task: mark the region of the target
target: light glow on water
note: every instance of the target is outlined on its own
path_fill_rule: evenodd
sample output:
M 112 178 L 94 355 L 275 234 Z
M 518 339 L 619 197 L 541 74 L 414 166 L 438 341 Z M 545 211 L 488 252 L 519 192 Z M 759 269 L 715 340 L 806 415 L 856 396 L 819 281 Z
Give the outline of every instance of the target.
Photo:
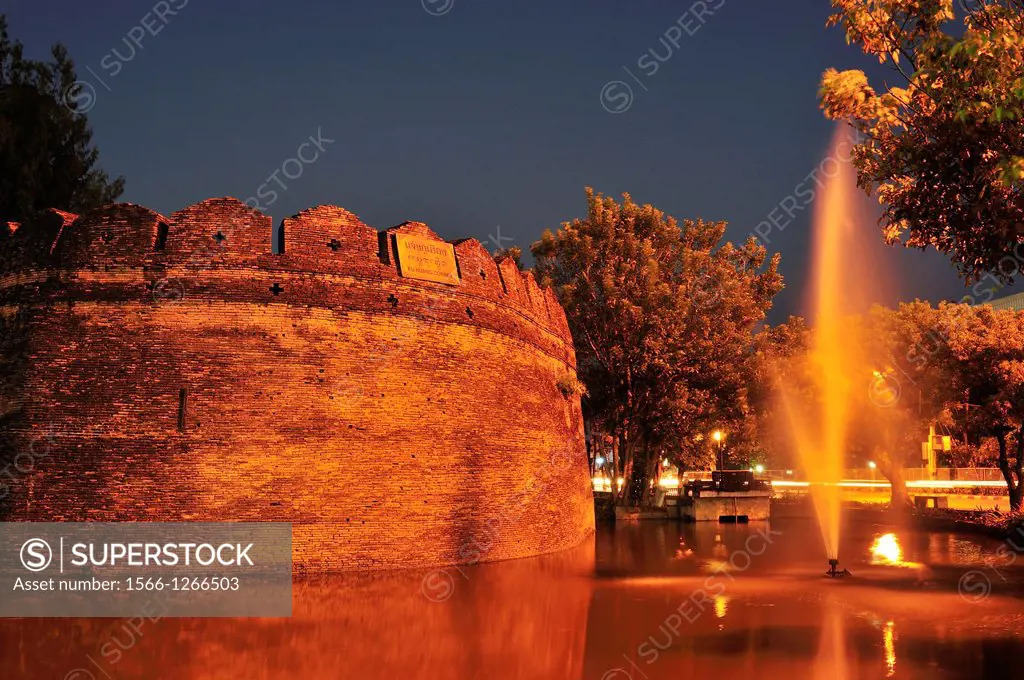
M 883 630 L 883 647 L 885 652 L 886 670 L 886 677 L 894 677 L 896 669 L 895 630 L 895 626 L 894 622 L 890 620 L 886 624 Z
M 842 609 L 838 602 L 832 602 L 827 605 L 818 648 L 818 652 L 811 677 L 815 680 L 847 680 L 849 673 L 847 654 L 846 633 Z
M 890 564 L 894 565 L 901 564 L 903 553 L 897 536 L 892 533 L 887 533 L 879 536 L 875 539 L 871 547 L 872 561 L 873 564 Z

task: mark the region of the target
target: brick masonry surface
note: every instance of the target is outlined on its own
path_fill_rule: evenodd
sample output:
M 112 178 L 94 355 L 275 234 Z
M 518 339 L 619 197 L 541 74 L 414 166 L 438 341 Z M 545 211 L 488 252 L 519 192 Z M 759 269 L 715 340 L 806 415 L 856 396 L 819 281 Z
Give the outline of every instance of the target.
M 0 224 L 0 468 L 7 470 L 0 519 L 11 521 L 293 521 L 294 557 L 299 570 L 353 570 L 491 561 L 558 551 L 577 544 L 593 531 L 593 502 L 587 473 L 579 397 L 563 390 L 575 380 L 575 357 L 565 315 L 553 295 L 508 259 L 496 263 L 476 239 L 454 243 L 461 283 L 450 286 L 400 277 L 396 268 L 394 234 L 406 232 L 441 241 L 426 225 L 408 222 L 379 233 L 342 208 L 322 205 L 282 221 L 281 253 L 271 253 L 272 220 L 229 197 L 201 202 L 166 217 L 132 204 L 116 204 L 79 216 L 53 210 L 22 226 Z

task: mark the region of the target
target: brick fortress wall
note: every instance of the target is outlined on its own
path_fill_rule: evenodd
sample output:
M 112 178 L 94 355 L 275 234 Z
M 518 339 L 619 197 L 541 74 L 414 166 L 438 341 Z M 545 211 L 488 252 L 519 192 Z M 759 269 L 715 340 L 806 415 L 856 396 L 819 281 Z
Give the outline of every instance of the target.
M 460 281 L 456 287 L 402 277 L 396 264 L 395 234 L 408 233 L 442 242 L 426 225 L 409 222 L 379 233 L 342 208 L 321 205 L 283 221 L 283 253 L 271 253 L 272 219 L 226 197 L 204 201 L 166 217 L 139 206 L 117 203 L 79 217 L 52 210 L 29 225 L 0 227 L 0 372 L 0 460 L 9 472 L 0 517 L 12 521 L 292 521 L 296 564 L 305 569 L 368 569 L 513 559 L 575 546 L 593 530 L 593 509 L 585 456 L 579 398 L 563 389 L 575 379 L 575 358 L 565 315 L 554 297 L 508 259 L 497 262 L 472 238 L 454 243 Z

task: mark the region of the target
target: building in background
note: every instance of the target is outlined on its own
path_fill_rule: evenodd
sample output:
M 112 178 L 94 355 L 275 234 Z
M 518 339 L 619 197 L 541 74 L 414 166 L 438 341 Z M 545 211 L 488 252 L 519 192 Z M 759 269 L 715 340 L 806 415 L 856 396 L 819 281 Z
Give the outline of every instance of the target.
M 986 304 L 997 310 L 1012 310 L 1019 311 L 1024 309 L 1024 292 L 1023 292 L 991 300 L 982 304 Z

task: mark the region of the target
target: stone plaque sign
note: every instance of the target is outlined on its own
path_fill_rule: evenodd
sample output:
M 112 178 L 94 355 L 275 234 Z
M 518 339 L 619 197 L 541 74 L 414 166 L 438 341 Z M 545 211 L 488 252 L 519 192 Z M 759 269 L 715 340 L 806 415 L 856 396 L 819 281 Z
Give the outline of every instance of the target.
M 454 247 L 448 243 L 410 234 L 396 234 L 396 238 L 399 272 L 401 276 L 452 285 L 458 285 L 459 281 L 455 256 Z

